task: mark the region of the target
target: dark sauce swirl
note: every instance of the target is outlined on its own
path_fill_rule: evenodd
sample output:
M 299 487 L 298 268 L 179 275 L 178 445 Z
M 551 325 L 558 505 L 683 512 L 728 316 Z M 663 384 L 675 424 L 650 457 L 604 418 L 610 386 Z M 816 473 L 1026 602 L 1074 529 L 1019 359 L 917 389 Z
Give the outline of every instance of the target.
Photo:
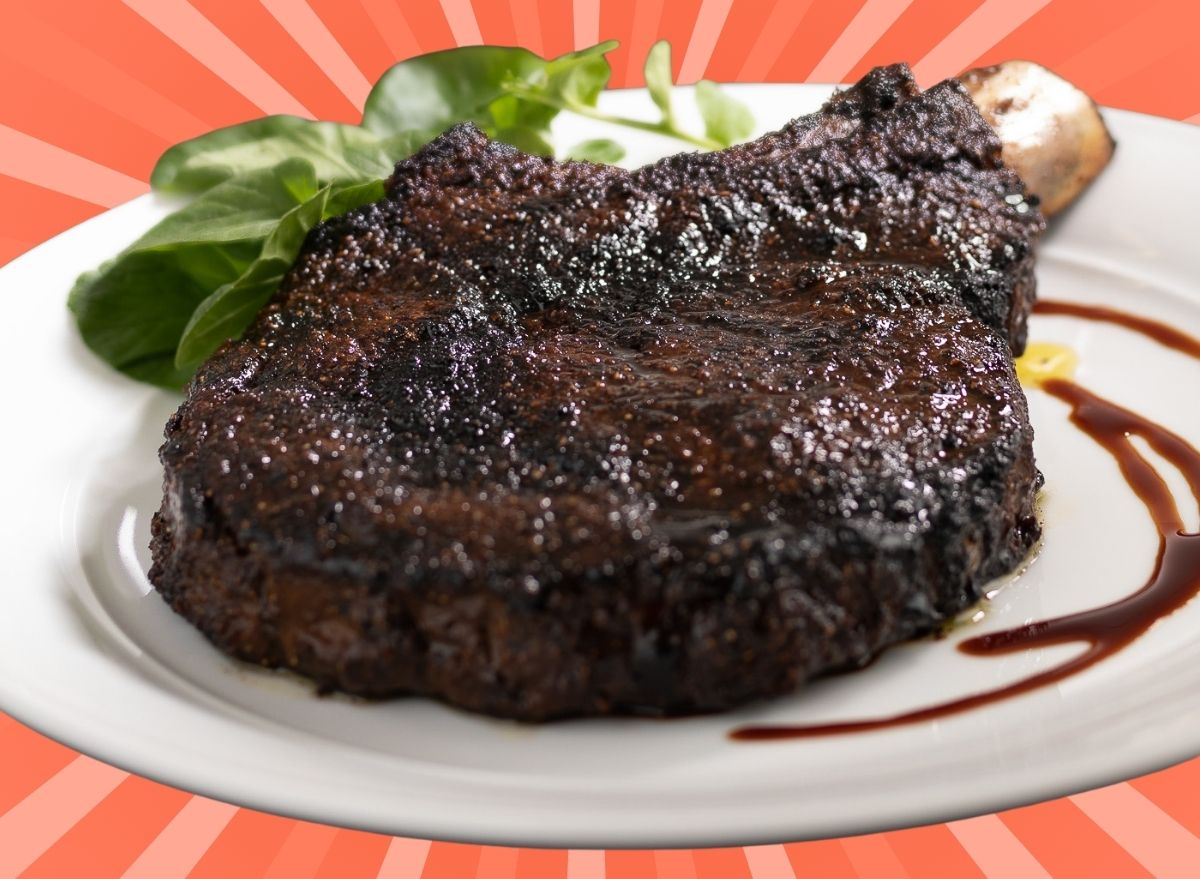
M 1033 314 L 1072 316 L 1094 321 L 1116 324 L 1142 334 L 1167 347 L 1200 359 L 1200 340 L 1160 322 L 1110 308 L 1057 301 L 1038 301 L 1033 307 Z
M 1159 533 L 1159 544 L 1151 574 L 1143 586 L 1134 593 L 1111 604 L 968 639 L 959 645 L 960 651 L 977 656 L 999 655 L 1036 647 L 1081 643 L 1087 647 L 1078 655 L 1054 667 L 1009 685 L 970 696 L 883 718 L 797 726 L 747 726 L 729 733 L 734 740 L 755 741 L 802 738 L 882 729 L 934 719 L 996 702 L 1060 681 L 1113 655 L 1148 630 L 1157 620 L 1173 612 L 1200 593 L 1200 533 L 1186 531 L 1178 506 L 1163 477 L 1132 443 L 1132 437 L 1141 437 L 1156 453 L 1183 473 L 1194 499 L 1200 504 L 1200 452 L 1183 438 L 1152 421 L 1100 397 L 1071 381 L 1053 378 L 1041 384 L 1043 390 L 1070 405 L 1070 420 L 1115 458 L 1127 483 L 1146 507 Z M 1117 324 L 1141 333 L 1168 347 L 1200 359 L 1200 341 L 1161 323 L 1112 309 L 1058 302 L 1039 302 L 1035 313 L 1067 315 Z

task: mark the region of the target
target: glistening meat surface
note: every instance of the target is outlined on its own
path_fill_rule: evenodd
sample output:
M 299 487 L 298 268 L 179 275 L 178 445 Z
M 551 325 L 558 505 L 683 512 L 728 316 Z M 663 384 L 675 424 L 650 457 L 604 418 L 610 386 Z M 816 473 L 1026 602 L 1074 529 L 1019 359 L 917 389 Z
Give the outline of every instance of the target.
M 755 142 L 718 153 L 675 156 L 635 172 L 524 155 L 461 125 L 398 165 L 385 200 L 318 227 L 277 295 L 243 338 L 224 347 L 199 372 L 165 434 L 165 500 L 154 525 L 152 580 L 170 604 L 224 650 L 248 660 L 295 669 L 327 688 L 368 695 L 429 694 L 467 708 L 529 720 L 583 714 L 709 711 L 792 690 L 813 675 L 865 663 L 885 646 L 930 630 L 977 600 L 988 580 L 1015 567 L 1037 537 L 1032 431 L 1012 363 L 1033 297 L 1033 249 L 1044 222 L 1016 176 L 999 162 L 1000 143 L 956 82 L 919 93 L 905 67 L 879 68 L 817 112 Z

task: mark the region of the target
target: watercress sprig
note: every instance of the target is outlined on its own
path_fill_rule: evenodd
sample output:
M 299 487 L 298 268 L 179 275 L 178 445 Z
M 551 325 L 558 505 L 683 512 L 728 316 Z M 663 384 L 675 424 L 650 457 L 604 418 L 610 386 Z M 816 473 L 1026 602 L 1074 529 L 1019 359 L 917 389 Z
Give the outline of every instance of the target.
M 661 116 L 656 122 L 615 115 L 598 110 L 593 104 L 577 102 L 566 96 L 539 92 L 518 81 L 508 82 L 505 87 L 509 93 L 523 100 L 542 104 L 606 123 L 649 132 L 680 140 L 706 150 L 725 148 L 749 136 L 753 129 L 753 117 L 744 105 L 722 92 L 714 82 L 703 80 L 696 85 L 696 102 L 706 129 L 703 136 L 689 132 L 680 126 L 674 113 L 672 98 L 673 81 L 671 63 L 670 45 L 666 40 L 655 43 L 651 48 L 644 65 L 644 78 L 647 89 Z M 606 150 L 611 141 L 604 141 Z

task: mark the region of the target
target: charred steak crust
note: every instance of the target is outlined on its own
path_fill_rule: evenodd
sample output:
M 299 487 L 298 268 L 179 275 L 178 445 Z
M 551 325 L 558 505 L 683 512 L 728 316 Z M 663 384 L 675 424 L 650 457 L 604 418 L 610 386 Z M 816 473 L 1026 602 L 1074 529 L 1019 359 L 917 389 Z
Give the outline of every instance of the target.
M 986 581 L 1015 567 L 1037 536 L 1032 431 L 1012 363 L 1033 297 L 1033 247 L 1043 222 L 1015 176 L 999 163 L 999 144 L 956 82 L 918 93 L 906 67 L 879 68 L 817 112 L 753 143 L 712 154 L 674 156 L 636 172 L 525 156 L 461 125 L 397 166 L 385 200 L 318 227 L 278 294 L 242 339 L 227 345 L 202 368 L 166 429 L 164 504 L 154 523 L 152 580 L 172 607 L 231 655 L 308 674 L 323 687 L 372 696 L 426 693 L 474 710 L 529 720 L 600 713 L 709 711 L 792 690 L 813 675 L 866 662 L 885 646 L 930 630 L 977 600 Z

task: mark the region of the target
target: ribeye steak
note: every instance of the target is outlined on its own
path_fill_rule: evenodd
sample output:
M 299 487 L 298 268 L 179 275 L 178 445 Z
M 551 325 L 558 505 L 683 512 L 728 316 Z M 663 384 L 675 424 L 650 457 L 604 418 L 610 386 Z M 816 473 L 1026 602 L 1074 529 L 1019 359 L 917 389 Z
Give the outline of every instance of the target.
M 929 631 L 978 600 L 985 583 L 1017 565 L 1040 533 L 1033 507 L 1038 482 L 1025 399 L 1012 370 L 1034 294 L 1033 251 L 1044 221 L 1016 175 L 1001 164 L 997 139 L 956 81 L 919 92 L 905 66 L 879 68 L 816 112 L 754 142 L 716 153 L 677 155 L 636 171 L 524 155 L 463 124 L 397 165 L 385 199 L 318 227 L 277 295 L 242 339 L 225 345 L 199 372 L 165 434 L 165 499 L 154 524 L 152 580 L 172 607 L 233 656 L 310 675 L 321 687 L 371 696 L 424 693 L 477 711 L 529 720 L 584 714 L 705 712 L 792 690 L 812 676 L 865 663 L 887 645 Z

